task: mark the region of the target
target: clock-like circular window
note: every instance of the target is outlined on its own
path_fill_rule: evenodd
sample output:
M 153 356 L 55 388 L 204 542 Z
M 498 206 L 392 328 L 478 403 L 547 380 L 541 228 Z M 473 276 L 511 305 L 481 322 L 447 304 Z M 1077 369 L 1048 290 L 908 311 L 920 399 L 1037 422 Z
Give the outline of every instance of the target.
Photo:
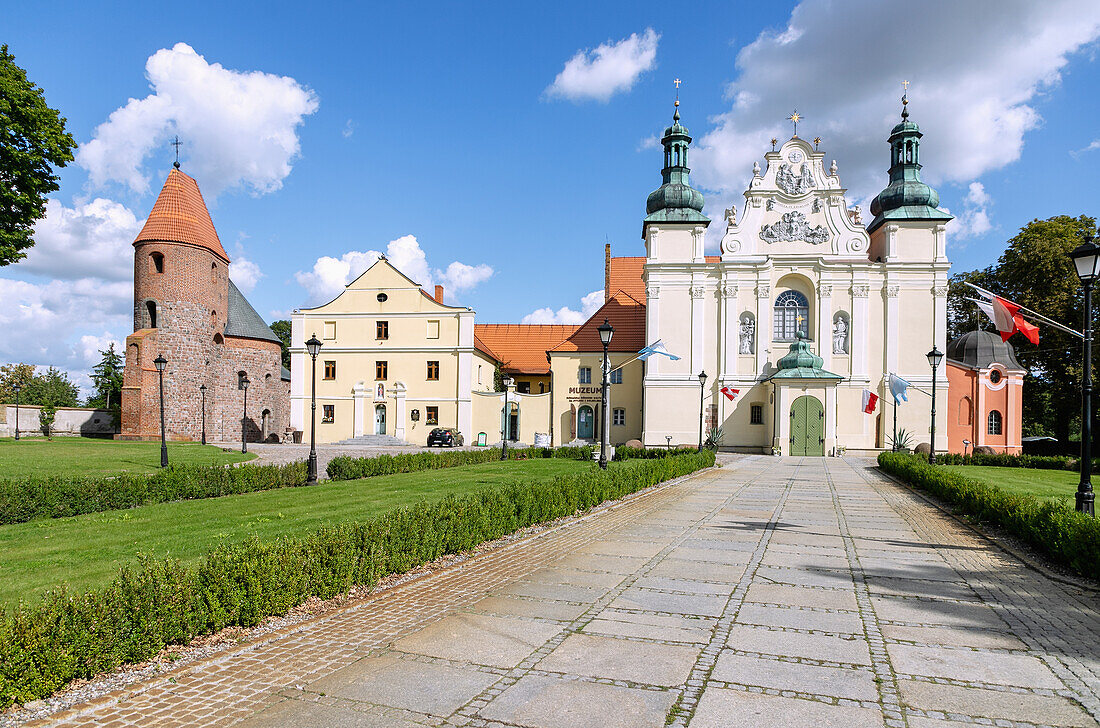
M 388 297 L 386 293 L 380 293 L 376 296 L 378 302 L 384 302 L 388 300 Z
M 989 376 L 990 382 L 995 385 L 1000 382 L 1002 377 L 1001 373 L 997 370 L 993 370 Z

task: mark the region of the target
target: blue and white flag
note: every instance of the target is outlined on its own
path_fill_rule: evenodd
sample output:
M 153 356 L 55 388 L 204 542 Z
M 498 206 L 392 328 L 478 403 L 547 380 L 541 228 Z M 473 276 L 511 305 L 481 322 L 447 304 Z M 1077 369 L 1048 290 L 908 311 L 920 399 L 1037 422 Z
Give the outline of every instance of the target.
M 660 354 L 668 357 L 672 360 L 678 360 L 681 358 L 668 352 L 662 341 L 659 339 L 655 342 L 647 346 L 638 352 L 638 360 L 645 361 L 654 354 Z
M 895 405 L 898 404 L 899 398 L 904 401 L 908 402 L 906 391 L 910 383 L 898 376 L 891 373 L 889 376 L 889 388 L 893 396 Z

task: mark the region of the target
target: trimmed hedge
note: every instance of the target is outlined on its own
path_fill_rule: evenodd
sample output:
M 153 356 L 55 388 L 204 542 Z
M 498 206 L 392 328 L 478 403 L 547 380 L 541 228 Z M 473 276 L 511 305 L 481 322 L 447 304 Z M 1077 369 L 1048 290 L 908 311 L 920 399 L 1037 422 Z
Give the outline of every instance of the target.
M 368 521 L 330 526 L 306 536 L 264 542 L 257 539 L 218 548 L 190 568 L 172 560 L 147 560 L 121 570 L 111 587 L 74 596 L 62 589 L 48 594 L 37 604 L 0 614 L 0 710 L 51 694 L 75 678 L 89 678 L 127 662 L 145 660 L 165 647 L 230 626 L 252 627 L 268 616 L 281 614 L 308 598 L 331 599 L 355 586 L 376 584 L 382 576 L 405 571 L 449 553 L 457 553 L 531 525 L 560 518 L 714 464 L 714 455 L 710 451 L 636 462 L 606 471 L 595 468 L 533 484 L 507 484 L 468 495 L 399 508 Z
M 1044 456 L 1001 454 L 973 454 L 964 456 L 952 453 L 936 453 L 937 464 L 954 465 L 965 465 L 1046 469 L 1074 471 L 1079 471 L 1079 458 L 1072 458 L 1064 456 Z
M 338 456 L 329 461 L 326 471 L 331 480 L 348 480 L 478 464 L 500 460 L 500 448 L 410 453 L 364 457 Z M 529 447 L 525 448 L 509 448 L 508 460 L 518 460 L 540 458 L 560 458 L 580 460 L 592 460 L 593 447 L 563 447 L 557 448 Z
M 1065 500 L 1043 501 L 1033 497 L 1011 494 L 996 487 L 931 465 L 921 456 L 893 453 L 881 453 L 878 457 L 879 466 L 885 471 L 960 508 L 965 513 L 981 521 L 998 525 L 1035 546 L 1057 561 L 1090 579 L 1100 580 L 1100 523 L 1095 518 L 1075 511 Z
M 172 465 L 153 474 L 121 474 L 116 476 L 72 478 L 62 476 L 29 478 L 17 480 L 0 480 L 0 524 L 18 523 L 38 518 L 55 518 L 180 500 L 197 499 L 304 485 L 307 477 L 307 466 L 305 461 L 286 465 L 258 465 L 246 464 L 230 467 L 211 465 Z

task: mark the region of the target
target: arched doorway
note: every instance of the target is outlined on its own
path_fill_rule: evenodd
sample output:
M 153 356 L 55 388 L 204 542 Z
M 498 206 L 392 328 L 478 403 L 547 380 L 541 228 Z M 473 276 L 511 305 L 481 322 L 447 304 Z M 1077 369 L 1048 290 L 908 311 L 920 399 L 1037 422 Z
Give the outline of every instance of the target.
M 824 456 L 824 410 L 820 400 L 810 395 L 803 395 L 793 401 L 790 412 L 790 456 Z
M 509 442 L 516 442 L 519 438 L 519 405 L 513 402 L 506 405 L 507 410 L 502 407 L 502 434 Z M 506 410 L 509 413 L 505 415 Z
M 594 416 L 592 407 L 585 405 L 578 409 L 577 438 L 583 440 L 587 439 L 589 440 L 594 438 Z
M 380 404 L 375 407 L 375 434 L 380 435 L 386 435 L 386 408 L 384 404 Z
M 271 425 L 271 413 L 269 409 L 264 409 L 262 413 L 261 428 L 261 442 L 267 442 L 268 438 L 271 433 L 270 429 Z

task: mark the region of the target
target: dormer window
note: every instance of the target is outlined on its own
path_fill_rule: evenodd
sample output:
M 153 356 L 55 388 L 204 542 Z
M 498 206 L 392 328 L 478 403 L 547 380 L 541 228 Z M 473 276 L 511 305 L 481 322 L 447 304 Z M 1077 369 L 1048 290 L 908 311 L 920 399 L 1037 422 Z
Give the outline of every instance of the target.
M 154 269 L 155 273 L 162 274 L 164 273 L 164 257 L 162 253 L 158 252 L 152 252 L 150 256 Z

